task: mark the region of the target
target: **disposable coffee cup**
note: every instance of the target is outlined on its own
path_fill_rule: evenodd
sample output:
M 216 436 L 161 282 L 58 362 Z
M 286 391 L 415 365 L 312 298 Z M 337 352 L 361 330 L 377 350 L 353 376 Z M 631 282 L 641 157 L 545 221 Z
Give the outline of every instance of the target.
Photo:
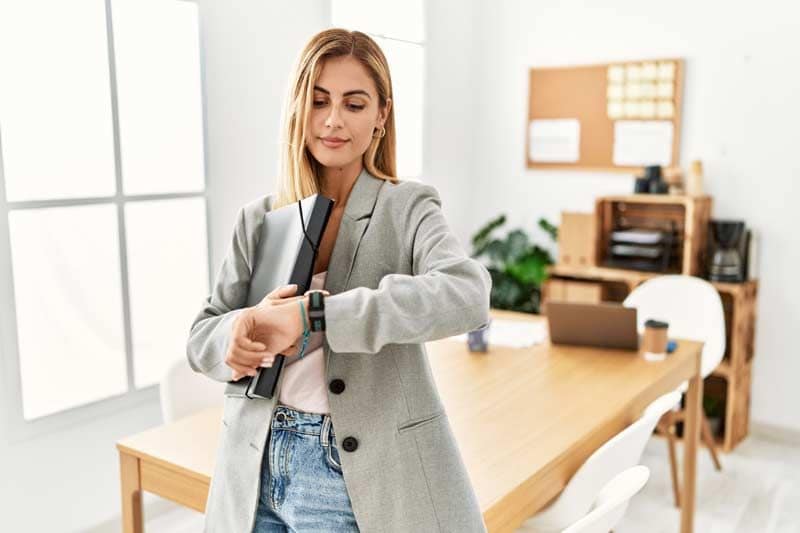
M 647 360 L 656 361 L 664 360 L 666 357 L 666 352 L 668 340 L 668 322 L 650 319 L 645 322 L 645 326 L 642 344 L 643 357 Z

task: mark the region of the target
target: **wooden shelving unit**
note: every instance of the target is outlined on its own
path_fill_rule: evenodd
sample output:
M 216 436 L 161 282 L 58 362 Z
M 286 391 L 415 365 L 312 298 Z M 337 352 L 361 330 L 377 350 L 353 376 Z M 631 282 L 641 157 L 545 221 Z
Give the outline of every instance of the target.
M 626 196 L 605 196 L 597 199 L 595 208 L 597 239 L 595 266 L 607 266 L 608 259 L 606 255 L 612 230 L 634 227 L 658 230 L 674 229 L 673 253 L 667 271 L 658 273 L 680 273 L 688 275 L 702 275 L 704 270 L 708 228 L 712 206 L 712 199 L 708 196 L 695 197 L 680 195 L 635 194 Z
M 605 197 L 597 199 L 595 212 L 597 233 L 593 245 L 596 252 L 594 265 L 576 265 L 556 264 L 549 267 L 549 278 L 543 289 L 543 311 L 546 311 L 546 300 L 552 297 L 563 299 L 572 292 L 563 288 L 571 282 L 583 286 L 583 290 L 573 293 L 602 295 L 602 301 L 622 302 L 634 288 L 649 279 L 668 273 L 678 273 L 703 277 L 707 242 L 707 229 L 711 211 L 711 199 L 707 197 L 695 198 L 643 194 L 639 195 Z M 720 294 L 725 315 L 726 331 L 726 349 L 722 362 L 705 381 L 704 394 L 720 401 L 724 407 L 720 430 L 715 437 L 719 450 L 728 453 L 747 436 L 749 429 L 750 399 L 758 285 L 757 279 L 740 283 L 711 282 Z M 680 232 L 678 261 L 673 272 L 651 272 L 599 266 L 603 263 L 608 234 L 613 227 L 613 220 L 620 215 L 620 206 L 624 206 L 621 211 L 641 217 L 647 209 L 657 217 L 682 215 L 683 221 L 678 227 Z M 666 212 L 651 206 L 670 206 Z M 592 284 L 597 290 L 585 290 Z

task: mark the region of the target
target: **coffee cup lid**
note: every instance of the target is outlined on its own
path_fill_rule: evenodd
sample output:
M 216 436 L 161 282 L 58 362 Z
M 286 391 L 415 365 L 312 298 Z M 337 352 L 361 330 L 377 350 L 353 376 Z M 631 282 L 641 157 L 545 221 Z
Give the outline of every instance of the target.
M 645 322 L 645 327 L 657 328 L 659 329 L 668 328 L 668 323 L 666 322 L 653 319 L 650 319 Z

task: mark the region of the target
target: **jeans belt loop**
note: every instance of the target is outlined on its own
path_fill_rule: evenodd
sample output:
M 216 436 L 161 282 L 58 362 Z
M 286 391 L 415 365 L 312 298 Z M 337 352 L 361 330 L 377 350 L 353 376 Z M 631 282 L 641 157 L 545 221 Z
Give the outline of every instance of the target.
M 320 433 L 320 442 L 323 447 L 327 448 L 328 446 L 329 430 L 331 419 L 329 415 L 324 415 L 322 427 Z

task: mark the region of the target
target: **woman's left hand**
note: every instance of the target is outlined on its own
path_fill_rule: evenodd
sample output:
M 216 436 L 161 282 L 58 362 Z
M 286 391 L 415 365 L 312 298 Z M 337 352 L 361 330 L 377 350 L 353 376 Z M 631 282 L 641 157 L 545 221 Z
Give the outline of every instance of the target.
M 309 296 L 305 295 L 286 298 L 274 298 L 266 305 L 257 305 L 249 309 L 247 313 L 238 321 L 232 333 L 234 339 L 239 336 L 245 337 L 252 341 L 264 344 L 266 356 L 262 360 L 262 366 L 271 367 L 276 355 L 298 351 L 298 339 L 303 335 L 304 327 L 300 306 L 304 305 L 306 316 L 308 322 L 308 314 Z M 234 380 L 242 376 L 234 374 Z M 322 291 L 327 295 L 329 291 Z

